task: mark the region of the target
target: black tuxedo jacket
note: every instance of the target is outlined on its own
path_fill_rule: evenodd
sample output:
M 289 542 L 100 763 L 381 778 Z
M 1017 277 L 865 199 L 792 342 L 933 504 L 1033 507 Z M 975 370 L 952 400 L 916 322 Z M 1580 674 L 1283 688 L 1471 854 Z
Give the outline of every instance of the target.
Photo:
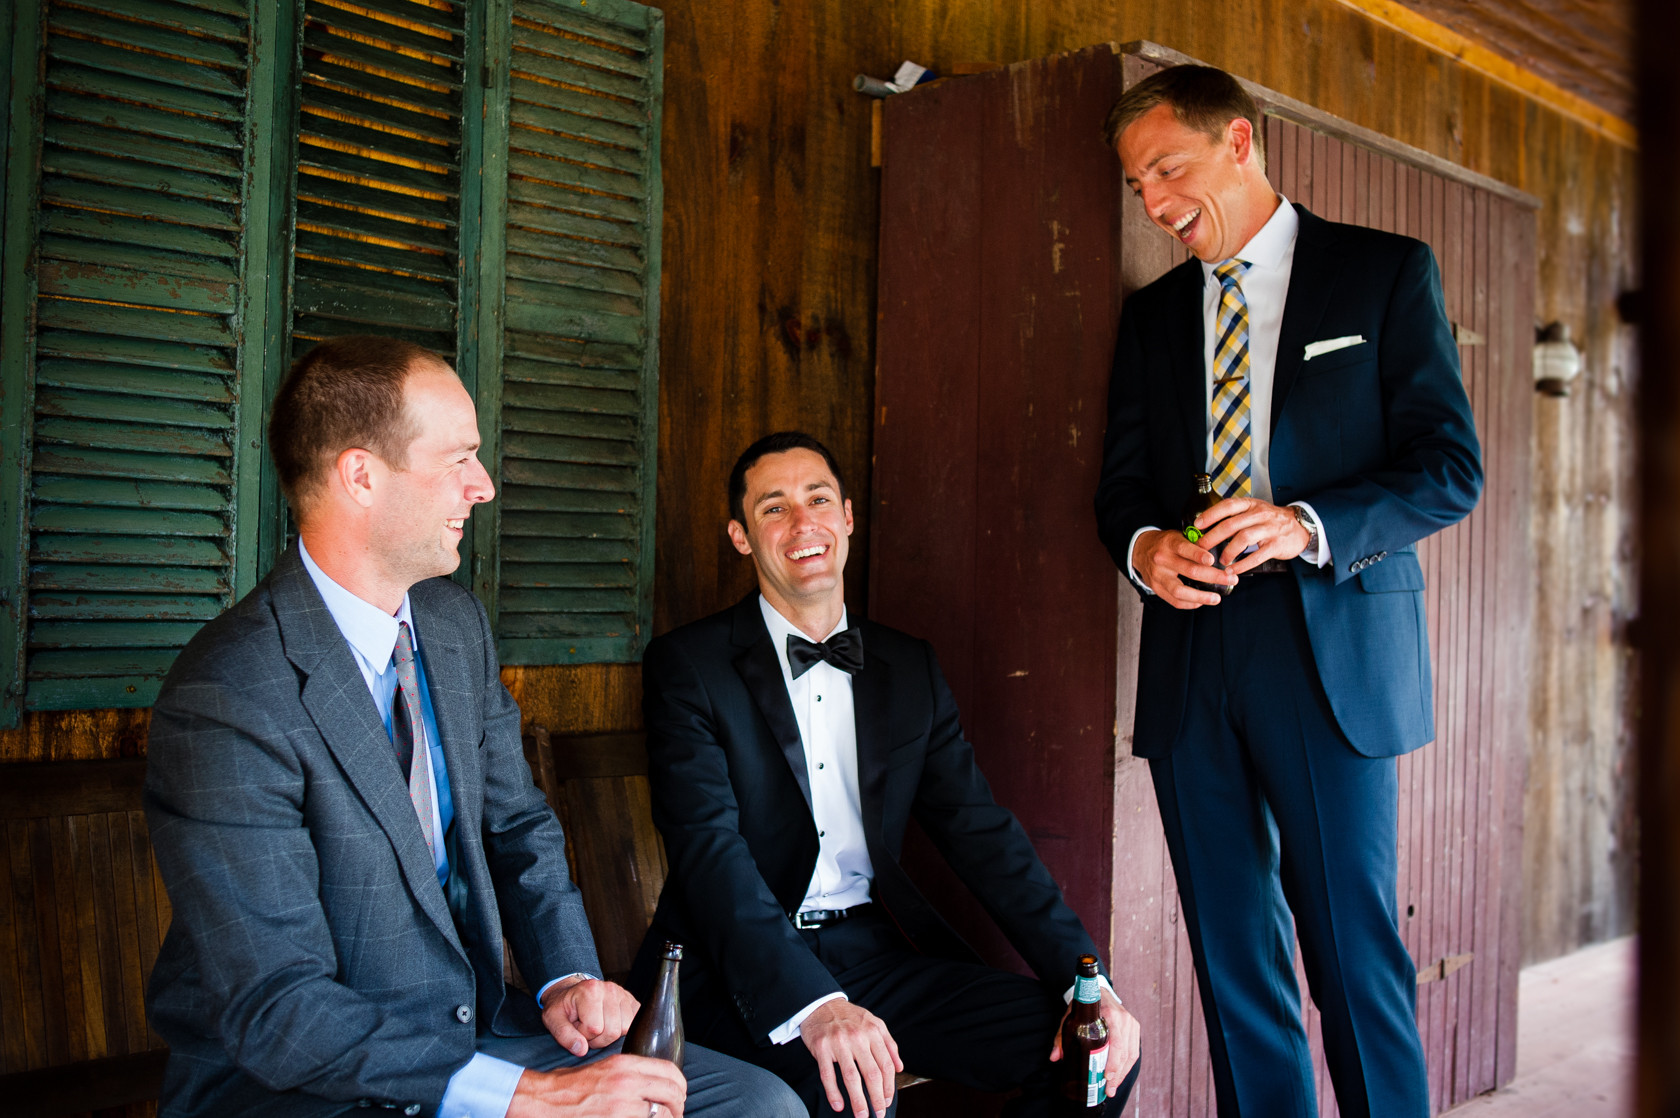
M 1434 737 L 1431 677 L 1417 541 L 1464 518 L 1476 505 L 1484 482 L 1478 440 L 1432 251 L 1421 241 L 1376 230 L 1324 221 L 1298 205 L 1299 228 L 1280 337 L 1272 394 L 1270 470 L 1276 504 L 1304 501 L 1314 508 L 1326 532 L 1334 561 L 1323 569 L 1292 560 L 1318 673 L 1341 729 L 1357 751 L 1371 757 L 1394 756 L 1422 746 Z M 1100 537 L 1124 572 L 1132 534 L 1143 526 L 1174 527 L 1206 455 L 1207 393 L 1203 346 L 1203 265 L 1194 258 L 1128 297 L 1123 307 L 1114 362 L 1102 472 L 1095 503 Z M 1195 613 L 1144 597 L 1134 738 L 1134 755 L 1157 759 L 1175 748 L 1186 699 Z M 1306 360 L 1305 347 L 1311 342 L 1358 336 L 1365 341 Z
M 644 658 L 644 695 L 654 819 L 664 838 L 670 871 L 635 973 L 647 980 L 659 940 L 676 939 L 688 947 L 682 968 L 685 1016 L 733 1009 L 757 1041 L 816 999 L 841 989 L 789 922 L 809 887 L 819 849 L 802 742 L 780 666 L 755 591 L 735 607 L 654 639 Z M 1012 813 L 997 804 L 962 733 L 957 707 L 928 643 L 864 619 L 865 668 L 853 677 L 861 809 L 874 876 L 871 899 L 886 909 L 911 941 L 925 953 L 978 962 L 974 953 L 926 901 L 899 864 L 906 824 L 913 815 L 1046 986 L 1060 993 L 1071 982 L 1080 953 L 1099 953 Z

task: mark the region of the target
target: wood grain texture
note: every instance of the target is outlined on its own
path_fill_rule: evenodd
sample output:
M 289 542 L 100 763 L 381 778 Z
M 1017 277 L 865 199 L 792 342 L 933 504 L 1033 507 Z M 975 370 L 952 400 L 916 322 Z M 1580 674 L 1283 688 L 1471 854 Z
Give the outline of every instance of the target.
M 1028 486 L 1055 469 L 1056 456 L 1031 438 L 1046 416 L 1039 390 L 1062 376 L 1062 401 L 1080 400 L 1081 375 L 1106 383 L 1109 354 L 1083 350 L 1096 328 L 1054 322 L 1057 302 L 1078 294 L 1094 302 L 1152 279 L 1184 257 L 1119 188 L 1109 167 L 1088 168 L 1068 118 L 1102 119 L 1103 109 L 1059 96 L 1064 84 L 1111 99 L 1117 76 L 1133 82 L 1157 67 L 1148 50 L 1119 57 L 1102 48 L 1059 56 L 908 96 L 885 112 L 879 398 L 889 420 L 877 430 L 874 615 L 892 624 L 918 623 L 966 669 L 965 727 L 1000 796 L 1027 824 L 1048 810 L 1079 834 L 1093 789 L 1108 797 L 1115 839 L 1106 910 L 1093 921 L 1062 864 L 1064 849 L 1034 833 L 1042 855 L 1090 927 L 1112 920 L 1112 973 L 1156 1042 L 1139 1086 L 1140 1113 L 1204 1113 L 1209 1106 L 1206 1037 L 1147 768 L 1129 757 L 1139 611 L 1129 590 L 1118 600 L 1091 589 L 1117 580 L 1083 572 L 1081 545 L 1094 535 L 1087 513 L 1058 520 L 1055 496 Z M 1266 121 L 1269 177 L 1282 193 L 1337 216 L 1429 242 L 1439 255 L 1449 316 L 1490 343 L 1463 349 L 1463 375 L 1484 447 L 1489 496 L 1466 521 L 1422 543 L 1436 685 L 1437 743 L 1400 761 L 1400 898 L 1402 931 L 1420 974 L 1419 1018 L 1436 1112 L 1496 1086 L 1514 1035 L 1514 969 L 1500 955 L 1516 945 L 1503 922 L 1514 918 L 1519 825 L 1503 816 L 1525 767 L 1519 708 L 1526 695 L 1526 659 L 1497 652 L 1528 643 L 1531 599 L 1499 593 L 1501 571 L 1533 567 L 1528 540 L 1529 350 L 1513 344 L 1511 323 L 1531 317 L 1533 277 L 1524 262 L 1535 219 L 1527 200 L 1441 176 L 1390 157 L 1275 117 Z M 1040 712 L 1077 713 L 1091 697 L 1069 663 L 1114 663 L 1116 767 L 1091 781 L 1066 727 Z M 1019 964 L 972 902 L 918 865 L 933 897 L 994 963 Z M 917 434 L 939 423 L 949 400 L 961 401 L 958 437 L 939 454 L 938 487 L 923 485 L 931 454 Z M 915 551 L 931 533 L 952 551 L 974 538 L 972 567 L 889 562 L 888 555 Z M 1322 1115 L 1337 1114 L 1315 1010 L 1298 966 Z M 1024 604 L 1057 625 L 1058 644 L 1040 646 L 1012 611 Z M 959 348 L 950 362 L 924 339 L 958 335 L 973 322 L 978 358 Z M 1061 238 L 1091 254 L 1090 272 L 1062 268 Z M 941 291 L 940 300 L 903 300 L 899 289 Z M 974 277 L 943 270 L 975 257 Z M 1085 482 L 1070 458 L 1062 486 Z M 952 196 L 962 220 L 940 220 Z M 1033 780 L 1042 770 L 1059 775 L 1052 788 Z
M 1638 185 L 1647 220 L 1639 246 L 1647 283 L 1640 341 L 1645 368 L 1640 391 L 1640 591 L 1643 611 L 1641 653 L 1639 753 L 1640 847 L 1643 881 L 1639 905 L 1636 1117 L 1659 1118 L 1680 1112 L 1680 889 L 1680 699 L 1680 648 L 1663 638 L 1680 617 L 1680 526 L 1667 511 L 1680 485 L 1680 279 L 1668 265 L 1680 254 L 1680 217 L 1667 202 L 1680 167 L 1680 153 L 1659 147 L 1648 154 Z M 1641 111 L 1656 120 L 1680 110 L 1680 89 L 1672 80 L 1672 45 L 1680 35 L 1680 8 L 1664 0 L 1639 0 Z
M 0 824 L 0 867 L 6 886 L 0 906 L 0 992 L 5 995 L 6 1012 L 0 1015 L 0 1075 L 156 1050 L 163 1046 L 144 1017 L 144 990 L 168 917 L 141 811 L 124 811 L 11 820 Z
M 1625 0 L 1400 0 L 1405 6 L 1476 41 L 1514 63 L 1624 119 L 1631 119 L 1634 98 L 1632 55 L 1632 5 Z
M 802 425 L 835 448 L 856 497 L 868 493 L 874 400 L 878 186 L 869 167 L 871 100 L 847 92 L 855 72 L 887 75 L 907 56 L 943 72 L 979 58 L 1004 64 L 1106 41 L 1152 40 L 1245 76 L 1277 92 L 1540 197 L 1542 204 L 1530 257 L 1538 318 L 1569 322 L 1582 346 L 1586 372 L 1570 401 L 1513 400 L 1563 413 L 1554 438 L 1541 417 L 1531 480 L 1542 517 L 1554 485 L 1556 518 L 1535 521 L 1535 563 L 1500 588 L 1540 607 L 1529 655 L 1537 707 L 1501 715 L 1526 730 L 1537 773 L 1521 814 L 1539 821 L 1526 830 L 1524 939 L 1533 960 L 1632 929 L 1633 850 L 1630 698 L 1633 676 L 1626 621 L 1634 614 L 1631 479 L 1632 332 L 1615 318 L 1614 297 L 1632 285 L 1634 153 L 1334 0 L 1057 0 L 1005 5 L 956 0 L 889 6 L 794 0 L 761 13 L 687 0 L 667 0 L 666 260 L 662 339 L 659 543 L 656 632 L 732 605 L 751 585 L 750 568 L 724 540 L 724 483 L 735 453 L 756 435 Z M 1330 215 L 1330 190 L 1340 191 L 1341 220 L 1367 221 L 1367 154 L 1343 146 L 1340 165 L 1311 182 L 1315 207 Z M 868 608 L 865 584 L 870 504 L 860 500 L 848 588 L 853 608 Z M 938 440 L 964 438 L 960 413 L 939 425 Z M 1531 323 L 1519 322 L 1510 344 L 1532 346 Z M 929 340 L 954 357 L 966 338 Z M 1447 205 L 1432 182 L 1431 216 Z

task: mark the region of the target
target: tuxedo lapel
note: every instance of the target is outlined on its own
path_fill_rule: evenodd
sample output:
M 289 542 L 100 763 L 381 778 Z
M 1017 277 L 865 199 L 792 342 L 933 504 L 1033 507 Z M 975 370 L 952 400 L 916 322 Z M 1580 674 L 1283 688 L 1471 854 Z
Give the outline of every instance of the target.
M 349 647 L 292 547 L 277 564 L 270 589 L 287 659 L 307 676 L 300 699 L 345 775 L 387 835 L 414 898 L 448 941 L 466 957 L 437 881 L 436 870 L 393 747 Z
M 1178 270 L 1180 274 L 1169 300 L 1171 371 L 1187 440 L 1198 470 L 1205 468 L 1205 448 L 1208 432 L 1208 399 L 1203 312 L 1204 274 L 1199 261 L 1193 258 Z
M 1297 205 L 1299 224 L 1275 365 L 1270 426 L 1275 433 L 1289 393 L 1299 374 L 1303 361 L 1305 346 L 1315 338 L 1344 263 L 1335 245 L 1336 235 L 1330 224 Z
M 812 799 L 804 749 L 781 666 L 758 604 L 756 591 L 736 607 L 733 625 L 733 643 L 741 650 L 734 659 L 734 665 L 770 729 L 801 791 L 808 809 L 812 811 Z

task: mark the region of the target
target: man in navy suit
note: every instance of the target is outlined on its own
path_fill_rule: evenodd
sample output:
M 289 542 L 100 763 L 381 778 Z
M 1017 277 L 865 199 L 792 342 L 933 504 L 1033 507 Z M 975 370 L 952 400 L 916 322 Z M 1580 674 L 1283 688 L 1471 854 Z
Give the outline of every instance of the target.
M 1342 1115 L 1428 1115 L 1427 1074 L 1415 1021 L 1415 967 L 1396 928 L 1397 756 L 1428 743 L 1434 731 L 1418 540 L 1465 517 L 1482 489 L 1479 447 L 1431 250 L 1415 239 L 1324 221 L 1277 195 L 1264 177 L 1257 106 L 1232 76 L 1212 68 L 1169 68 L 1129 89 L 1110 114 L 1106 136 L 1150 218 L 1196 257 L 1126 299 L 1119 328 L 1097 509 L 1100 537 L 1145 598 L 1133 754 L 1149 759 L 1203 997 L 1219 1114 L 1310 1117 L 1318 1113 L 1292 958 L 1297 934 Z M 1211 474 L 1220 501 L 1195 519 L 1196 543 L 1177 529 L 1199 473 Z

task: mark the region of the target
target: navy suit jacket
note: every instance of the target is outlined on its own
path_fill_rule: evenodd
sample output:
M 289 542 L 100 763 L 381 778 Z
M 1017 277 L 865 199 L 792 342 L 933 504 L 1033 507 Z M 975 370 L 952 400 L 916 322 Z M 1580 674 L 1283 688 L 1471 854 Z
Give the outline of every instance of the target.
M 145 793 L 146 819 L 174 916 L 152 973 L 147 1002 L 153 1025 L 171 1047 L 160 1108 L 165 1116 L 304 1118 L 369 1103 L 433 1114 L 452 1075 L 473 1057 L 479 1032 L 535 1036 L 545 1032 L 535 1000 L 503 983 L 503 936 L 523 974 L 536 981 L 576 972 L 601 973 L 580 895 L 569 876 L 561 827 L 532 781 L 521 747 L 519 710 L 502 683 L 484 609 L 470 593 L 442 577 L 414 585 L 409 595 L 455 805 L 451 876 L 458 913 L 451 914 L 390 739 L 352 653 L 293 547 L 250 594 L 199 632 L 176 660 L 153 709 Z
M 1362 227 L 1326 222 L 1298 205 L 1299 227 L 1274 376 L 1270 468 L 1275 503 L 1308 502 L 1319 516 L 1334 560 L 1322 570 L 1298 559 L 1292 562 L 1319 675 L 1341 729 L 1358 752 L 1374 757 L 1397 755 L 1422 746 L 1434 737 L 1429 654 L 1417 541 L 1464 518 L 1476 504 L 1483 482 L 1479 445 L 1433 254 L 1422 241 Z M 1102 473 L 1095 502 L 1100 536 L 1123 572 L 1131 536 L 1145 525 L 1175 529 L 1197 473 L 1205 470 L 1207 408 L 1201 263 L 1194 258 L 1125 299 L 1113 367 Z M 1194 613 L 1145 595 L 1133 753 L 1142 757 L 1164 757 L 1176 744 L 1187 691 Z M 1362 334 L 1366 342 L 1303 361 L 1308 343 Z

